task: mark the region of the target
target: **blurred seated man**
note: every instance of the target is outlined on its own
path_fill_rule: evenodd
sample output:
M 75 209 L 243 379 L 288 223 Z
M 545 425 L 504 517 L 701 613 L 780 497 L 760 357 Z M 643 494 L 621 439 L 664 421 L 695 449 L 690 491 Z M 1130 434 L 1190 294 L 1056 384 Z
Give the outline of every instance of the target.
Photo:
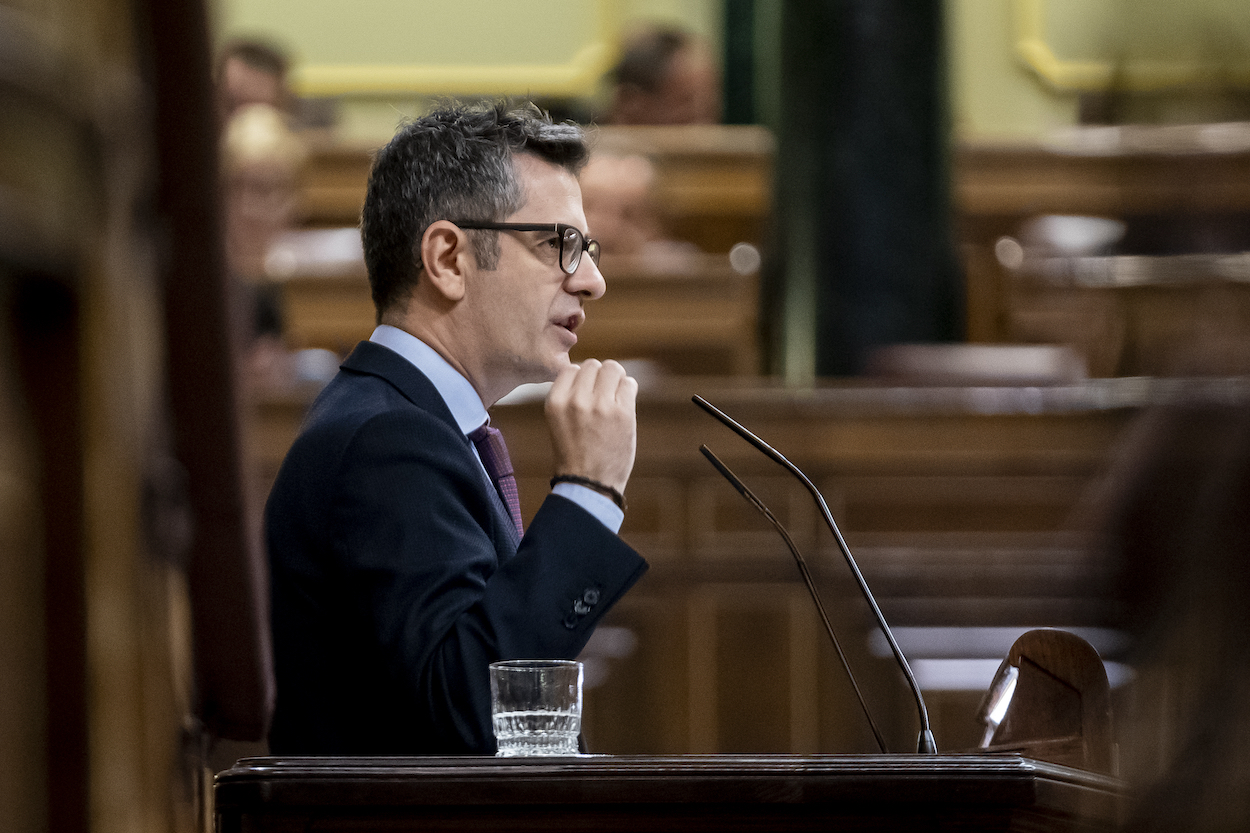
M 588 224 L 600 238 L 603 251 L 610 254 L 638 254 L 646 243 L 659 237 L 659 226 L 652 197 L 655 178 L 654 166 L 644 157 L 639 155 L 620 156 L 596 151 L 579 178 Z
M 237 109 L 225 126 L 222 141 L 223 210 L 227 268 L 235 291 L 239 293 L 241 308 L 240 316 L 250 375 L 257 381 L 281 382 L 285 352 L 280 290 L 266 275 L 265 257 L 278 236 L 293 227 L 298 199 L 298 177 L 306 155 L 302 141 L 288 128 L 285 116 L 267 104 L 250 104 Z
M 288 85 L 289 60 L 283 51 L 274 45 L 255 39 L 237 39 L 226 44 L 218 55 L 215 77 L 219 117 L 223 124 L 240 108 L 254 104 L 264 104 L 284 112 L 289 111 L 293 102 Z
M 661 232 L 661 222 L 654 199 L 656 172 L 651 162 L 643 156 L 635 154 L 622 156 L 598 150 L 591 158 L 579 177 L 588 224 L 600 238 L 603 251 L 610 258 L 635 258 L 639 267 L 655 271 L 683 271 L 691 268 L 690 261 L 699 255 L 698 248 L 691 243 L 666 239 Z
M 607 121 L 612 124 L 643 125 L 711 124 L 721 121 L 721 94 L 719 73 L 710 51 L 702 40 L 683 30 L 666 25 L 646 25 L 630 33 L 624 40 L 622 57 L 611 74 L 613 89 Z

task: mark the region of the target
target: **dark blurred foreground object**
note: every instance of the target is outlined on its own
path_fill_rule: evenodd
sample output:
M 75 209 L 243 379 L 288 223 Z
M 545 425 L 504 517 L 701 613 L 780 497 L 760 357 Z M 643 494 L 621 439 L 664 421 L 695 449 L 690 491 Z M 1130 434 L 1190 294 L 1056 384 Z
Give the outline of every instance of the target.
M 1124 625 L 1136 641 L 1130 659 L 1137 677 L 1118 712 L 1122 774 L 1136 792 L 1126 831 L 1230 831 L 1250 828 L 1250 658 L 1245 644 L 1250 625 L 1250 398 L 1245 378 L 1184 383 L 1170 401 L 1145 414 L 1128 441 L 1100 508 L 1104 545 L 1124 609 Z
M 257 521 L 249 515 L 248 485 L 244 473 L 240 394 L 235 373 L 241 354 L 229 301 L 220 220 L 214 208 L 218 199 L 219 157 L 213 113 L 207 13 L 203 5 L 192 0 L 140 4 L 143 31 L 151 34 L 150 65 L 156 165 L 159 171 L 155 199 L 168 244 L 159 275 L 164 291 L 168 399 L 173 453 L 186 473 L 186 499 L 194 527 L 186 556 L 194 655 L 196 736 L 208 748 L 221 739 L 255 741 L 265 736 L 274 696 L 267 618 L 267 583 Z
M 83 833 L 101 829 L 189 832 L 206 813 L 205 753 L 212 737 L 263 736 L 267 705 L 263 606 L 248 507 L 217 216 L 216 130 L 209 77 L 207 18 L 202 0 L 0 4 L 0 282 L 0 691 L 0 825 L 6 833 Z

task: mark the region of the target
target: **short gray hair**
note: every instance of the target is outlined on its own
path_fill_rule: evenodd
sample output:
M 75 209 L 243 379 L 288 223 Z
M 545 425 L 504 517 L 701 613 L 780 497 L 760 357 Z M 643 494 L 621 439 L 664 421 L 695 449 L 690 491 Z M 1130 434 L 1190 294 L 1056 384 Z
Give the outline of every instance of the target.
M 447 103 L 423 117 L 404 124 L 374 159 L 361 219 L 361 234 L 371 291 L 379 322 L 386 311 L 405 302 L 417 283 L 421 268 L 420 245 L 426 228 L 439 219 L 501 220 L 521 209 L 526 197 L 514 173 L 513 158 L 516 153 L 529 153 L 576 174 L 586 162 L 589 154 L 582 128 L 570 123 L 556 124 L 533 104 L 518 106 L 502 101 L 491 104 Z M 492 269 L 498 257 L 497 233 L 470 232 L 479 266 Z

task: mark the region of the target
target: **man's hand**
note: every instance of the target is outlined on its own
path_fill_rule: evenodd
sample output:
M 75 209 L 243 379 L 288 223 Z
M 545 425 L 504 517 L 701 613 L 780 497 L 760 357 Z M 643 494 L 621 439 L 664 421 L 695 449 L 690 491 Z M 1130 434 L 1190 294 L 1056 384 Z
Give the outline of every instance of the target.
M 615 488 L 623 494 L 634 463 L 636 451 L 636 407 L 637 383 L 618 362 L 589 359 L 579 365 L 571 365 L 560 372 L 547 397 L 545 411 L 552 438 L 555 461 L 555 473 L 582 476 Z

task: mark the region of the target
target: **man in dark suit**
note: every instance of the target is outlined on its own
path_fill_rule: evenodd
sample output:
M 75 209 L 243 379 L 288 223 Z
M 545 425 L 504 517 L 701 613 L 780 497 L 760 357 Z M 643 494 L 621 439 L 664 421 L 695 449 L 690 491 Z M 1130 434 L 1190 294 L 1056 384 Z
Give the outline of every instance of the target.
M 449 106 L 404 126 L 376 156 L 362 217 L 362 239 L 379 326 L 349 357 L 313 406 L 275 481 L 266 509 L 277 697 L 269 743 L 273 754 L 490 754 L 495 748 L 490 717 L 488 663 L 501 658 L 574 658 L 602 615 L 644 573 L 647 563 L 618 537 L 625 488 L 634 460 L 636 383 L 616 361 L 569 362 L 585 303 L 605 292 L 575 176 L 588 154 L 579 128 L 553 124 L 532 109 Z M 481 435 L 489 407 L 521 383 L 553 381 L 546 405 L 555 458 L 553 488 L 523 534 L 506 456 Z

